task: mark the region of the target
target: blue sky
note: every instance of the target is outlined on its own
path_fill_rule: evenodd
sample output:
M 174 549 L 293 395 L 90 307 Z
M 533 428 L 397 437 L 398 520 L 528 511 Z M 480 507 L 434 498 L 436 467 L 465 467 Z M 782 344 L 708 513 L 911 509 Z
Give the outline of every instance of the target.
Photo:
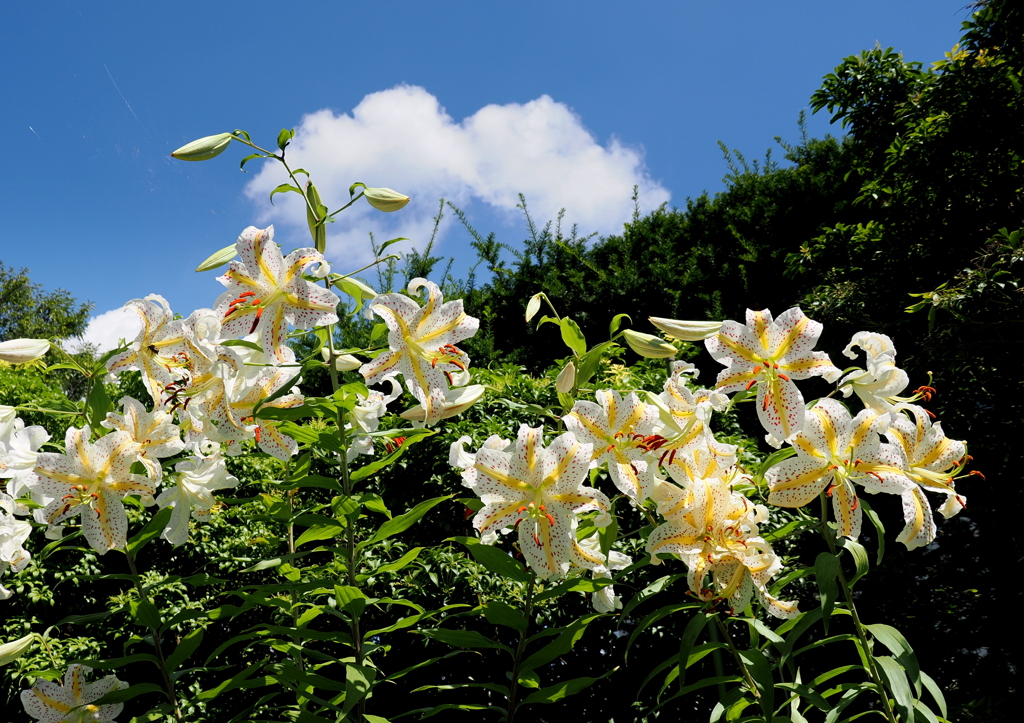
M 797 140 L 797 117 L 824 76 L 847 55 L 878 44 L 900 49 L 908 60 L 935 61 L 958 40 L 966 0 L 662 2 L 356 3 L 54 2 L 6 3 L 0 11 L 1 130 L 6 141 L 0 177 L 0 198 L 5 226 L 0 262 L 30 269 L 33 280 L 93 302 L 98 316 L 149 292 L 163 294 L 181 314 L 212 303 L 221 290 L 212 273 L 194 274 L 198 261 L 233 241 L 243 227 L 273 222 L 286 249 L 307 243 L 300 209 L 287 199 L 273 208 L 264 199 L 279 177 L 253 163 L 239 173 L 240 147 L 202 164 L 169 159 L 168 152 L 197 137 L 242 127 L 269 147 L 282 127 L 298 128 L 294 156 L 311 174 L 334 209 L 352 181 L 391 187 L 414 197 L 401 213 L 384 216 L 361 205 L 332 227 L 328 255 L 342 271 L 366 258 L 368 231 L 380 239 L 408 235 L 422 249 L 440 196 L 461 204 L 479 230 L 514 244 L 526 234 L 514 197 L 524 191 L 538 221 L 562 209 L 585 232 L 614 233 L 628 217 L 631 187 L 640 184 L 642 206 L 684 205 L 686 197 L 719 190 L 725 170 L 717 140 L 759 159 L 777 136 Z M 439 250 L 464 271 L 470 260 L 467 234 L 449 216 L 442 227 Z M 117 315 L 106 314 L 93 328 L 104 339 L 118 332 Z M 820 114 L 808 120 L 812 135 L 838 131 Z

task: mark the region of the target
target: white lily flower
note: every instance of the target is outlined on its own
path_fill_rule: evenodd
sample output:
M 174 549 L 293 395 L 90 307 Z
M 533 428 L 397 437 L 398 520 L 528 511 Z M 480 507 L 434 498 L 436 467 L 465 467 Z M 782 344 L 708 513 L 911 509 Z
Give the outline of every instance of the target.
M 822 325 L 806 317 L 799 308 L 791 308 L 773 320 L 770 311 L 747 311 L 747 325 L 732 321 L 724 321 L 718 334 L 705 340 L 706 347 L 714 358 L 726 366 L 717 379 L 717 390 L 723 393 L 736 392 L 757 385 L 757 414 L 765 430 L 779 439 L 787 440 L 801 431 L 804 415 L 804 398 L 793 381 L 822 375 L 827 381 L 835 381 L 841 374 L 825 353 L 812 351 L 822 330 Z
M 464 386 L 469 380 L 467 369 L 470 358 L 454 344 L 476 334 L 480 321 L 464 313 L 462 300 L 445 303 L 438 287 L 425 279 L 417 278 L 409 283 L 409 293 L 414 294 L 424 287 L 428 292 L 425 304 L 421 307 L 408 297 L 397 293 L 379 295 L 371 301 L 368 308 L 385 322 L 389 329 L 389 350 L 359 369 L 368 384 L 375 384 L 400 374 L 404 377 L 407 388 L 425 409 L 424 422 L 430 426 L 440 420 L 445 406 L 445 392 L 451 386 Z
M 66 435 L 66 454 L 42 453 L 38 455 L 35 471 L 39 478 L 38 490 L 53 499 L 46 507 L 33 512 L 36 521 L 53 526 L 76 515 L 81 515 L 82 530 L 90 545 L 102 555 L 111 549 L 125 547 L 128 520 L 121 500 L 128 494 L 152 495 L 157 482 L 144 476 L 130 473 L 132 464 L 139 459 L 136 443 L 127 432 L 113 431 L 90 444 L 88 428 L 70 428 Z
M 219 454 L 208 458 L 193 458 L 177 463 L 175 467 L 176 486 L 164 489 L 155 501 L 161 509 L 169 506 L 173 507 L 172 516 L 160 536 L 175 545 L 182 545 L 188 540 L 189 526 L 189 516 L 199 521 L 206 521 L 217 502 L 213 494 L 215 490 L 232 488 L 238 485 L 238 479 L 228 473 L 225 462 Z
M 694 482 L 685 493 L 687 498 L 680 513 L 655 529 L 649 537 L 646 549 L 655 561 L 657 552 L 681 555 L 688 569 L 688 583 L 691 591 L 701 600 L 726 599 L 734 610 L 743 611 L 754 594 L 771 615 L 781 618 L 791 618 L 798 614 L 796 603 L 778 600 L 769 593 L 767 586 L 770 580 L 781 568 L 781 563 L 768 542 L 758 536 L 757 524 L 766 517 L 766 510 L 756 507 L 740 494 L 733 492 L 729 483 L 721 478 Z M 712 577 L 712 588 L 704 587 L 705 578 L 710 573 Z
M 86 684 L 84 677 L 93 670 L 89 667 L 72 663 L 65 674 L 63 686 L 38 677 L 32 689 L 21 692 L 21 701 L 27 713 L 42 723 L 116 723 L 115 718 L 123 711 L 123 703 L 108 704 L 99 706 L 91 704 L 110 692 L 127 688 L 129 684 L 110 675 L 90 684 Z
M 290 324 L 302 330 L 337 322 L 336 308 L 341 301 L 334 292 L 305 280 L 302 276 L 307 267 L 315 263 L 326 264 L 324 256 L 313 248 L 299 248 L 284 258 L 273 240 L 274 228 L 270 226 L 266 229 L 246 228 L 235 243 L 240 259 L 231 262 L 229 271 L 218 279 L 228 290 L 217 299 L 213 310 L 222 317 L 222 330 L 225 335 L 240 337 L 260 331 L 261 345 L 265 352 L 277 359 L 279 363 L 286 363 L 286 335 Z
M 604 562 L 587 554 L 575 541 L 576 515 L 589 510 L 600 510 L 603 514 L 597 520 L 598 524 L 609 524 L 610 501 L 601 491 L 582 486 L 587 473 L 593 446 L 582 443 L 570 432 L 560 435 L 547 448 L 543 447 L 541 428 L 531 428 L 524 424 L 520 427 L 514 452 L 484 448 L 476 453 L 473 467 L 464 471 L 464 478 L 486 505 L 473 518 L 473 525 L 480 533 L 483 544 L 493 544 L 498 531 L 517 527 L 520 548 L 530 567 L 543 579 L 564 577 L 572 564 L 591 570 Z

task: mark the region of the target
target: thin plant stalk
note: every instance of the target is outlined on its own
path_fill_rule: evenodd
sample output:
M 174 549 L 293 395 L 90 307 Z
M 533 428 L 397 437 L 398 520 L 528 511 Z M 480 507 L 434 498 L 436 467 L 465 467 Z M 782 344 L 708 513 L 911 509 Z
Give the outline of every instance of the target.
M 873 658 L 867 637 L 866 630 L 860 618 L 853 600 L 852 592 L 849 586 L 841 564 L 838 564 L 838 579 L 853 620 L 856 634 L 867 664 L 867 670 L 882 702 L 884 713 L 889 723 L 897 723 L 896 717 L 890 702 L 881 676 L 878 671 Z M 838 554 L 834 536 L 828 525 L 827 504 L 825 493 L 818 495 L 821 503 L 821 532 L 832 554 Z

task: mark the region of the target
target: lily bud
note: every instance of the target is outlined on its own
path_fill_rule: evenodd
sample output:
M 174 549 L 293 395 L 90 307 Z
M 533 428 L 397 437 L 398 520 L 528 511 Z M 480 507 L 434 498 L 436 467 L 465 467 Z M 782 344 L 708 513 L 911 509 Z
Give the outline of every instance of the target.
M 440 418 L 447 418 L 458 414 L 471 406 L 480 399 L 486 388 L 482 385 L 471 385 L 464 387 L 450 389 L 446 392 L 443 410 Z M 426 417 L 423 405 L 419 405 L 399 414 L 402 418 L 416 422 L 423 422 Z
M 531 297 L 526 308 L 525 320 L 528 322 L 534 317 L 539 310 L 541 305 L 541 294 L 539 293 Z
M 186 161 L 201 161 L 210 159 L 222 153 L 229 145 L 233 137 L 232 133 L 224 133 L 201 138 L 183 146 L 170 154 L 175 158 Z
M 393 212 L 401 209 L 409 202 L 410 198 L 391 189 L 385 188 L 380 188 L 364 187 L 363 192 L 365 197 L 371 206 L 383 212 Z
M 13 641 L 0 645 L 0 666 L 8 664 L 18 659 L 27 652 L 36 635 L 35 633 L 30 633 L 29 635 Z
M 335 356 L 334 364 L 336 371 L 351 371 L 360 367 L 363 363 L 354 356 L 346 354 Z M 321 355 L 325 362 L 330 362 L 330 350 L 327 346 L 321 349 Z
M 658 337 L 631 330 L 625 330 L 622 335 L 632 350 L 641 356 L 648 358 L 672 358 L 679 352 L 673 345 Z
M 42 339 L 27 339 L 23 338 L 0 342 L 0 361 L 12 364 L 18 364 L 30 362 L 38 359 L 45 355 L 50 349 L 50 342 Z
M 217 268 L 231 261 L 237 254 L 235 243 L 214 253 L 205 260 L 196 268 L 196 272 L 203 272 Z
M 567 394 L 572 390 L 575 384 L 576 376 L 576 369 L 574 364 L 571 360 L 559 374 L 556 379 L 556 391 L 561 394 Z
M 684 341 L 694 342 L 706 339 L 717 334 L 723 323 L 719 321 L 684 321 L 655 317 L 649 317 L 649 321 L 660 330 L 670 337 Z

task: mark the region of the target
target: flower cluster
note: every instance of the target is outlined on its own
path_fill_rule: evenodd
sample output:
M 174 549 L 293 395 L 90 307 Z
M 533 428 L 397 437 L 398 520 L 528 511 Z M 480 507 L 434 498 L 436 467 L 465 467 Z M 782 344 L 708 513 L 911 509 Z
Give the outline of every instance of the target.
M 905 373 L 895 366 L 895 348 L 886 336 L 861 332 L 850 343 L 868 352 L 868 368 L 843 375 L 823 352 L 813 350 L 823 327 L 794 307 L 774 320 L 769 311 L 748 311 L 746 325 L 733 321 L 711 324 L 657 319 L 657 325 L 675 338 L 702 339 L 711 355 L 724 366 L 712 389 L 694 389 L 690 377 L 697 372 L 690 364 L 676 361 L 660 395 L 597 390 L 596 402 L 578 401 L 562 419 L 567 431 L 544 448 L 542 430 L 523 426 L 515 443 L 493 436 L 476 453 L 465 452 L 466 437 L 453 444 L 450 463 L 462 469 L 463 484 L 479 495 L 484 505 L 472 521 L 484 543 L 494 543 L 497 532 L 518 530 L 518 545 L 526 561 L 540 578 L 564 578 L 573 567 L 599 571 L 604 576 L 630 562 L 603 555 L 590 527 L 583 531 L 580 515 L 598 509 L 595 527 L 606 523 L 610 502 L 603 492 L 583 485 L 587 470 L 604 469 L 616 489 L 635 507 L 651 501 L 664 521 L 649 534 L 646 549 L 655 565 L 665 555 L 677 555 L 687 566 L 690 592 L 702 601 L 725 600 L 733 610 L 743 610 L 755 596 L 771 614 L 785 619 L 798 613 L 795 604 L 772 597 L 767 586 L 782 564 L 758 528 L 769 520 L 769 508 L 752 502 L 744 493 L 753 491 L 752 478 L 737 465 L 737 447 L 716 440 L 710 425 L 712 415 L 730 405 L 730 394 L 754 395 L 758 417 L 772 446 L 790 445 L 792 455 L 767 470 L 768 503 L 784 507 L 800 507 L 823 492 L 831 497 L 839 535 L 855 539 L 860 532 L 861 512 L 856 489 L 901 495 L 907 524 L 898 539 L 911 549 L 934 540 L 935 527 L 925 489 L 945 495 L 944 516 L 955 514 L 965 504 L 954 488 L 954 479 L 964 466 L 965 444 L 947 439 L 925 410 L 915 404 L 930 388 L 911 397 L 896 397 L 909 384 Z M 839 384 L 846 397 L 855 391 L 866 407 L 854 416 L 842 402 L 828 398 L 807 405 L 796 382 L 818 376 Z M 607 593 L 594 605 L 605 612 L 615 608 Z

